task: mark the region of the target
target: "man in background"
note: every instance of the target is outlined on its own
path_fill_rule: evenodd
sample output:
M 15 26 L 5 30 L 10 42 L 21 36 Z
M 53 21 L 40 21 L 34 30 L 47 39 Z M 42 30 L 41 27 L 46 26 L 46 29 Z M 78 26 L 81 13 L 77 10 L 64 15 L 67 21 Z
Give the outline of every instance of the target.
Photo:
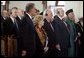
M 68 48 L 70 47 L 69 42 L 69 30 L 67 26 L 69 26 L 62 20 L 64 15 L 64 10 L 61 8 L 57 8 L 56 12 L 57 14 L 54 18 L 53 23 L 52 23 L 54 28 L 55 36 L 56 36 L 55 43 L 56 50 L 55 55 L 58 57 L 67 57 L 68 55 Z
M 6 52 L 5 54 L 6 50 L 5 49 L 7 45 L 6 46 L 7 42 L 7 41 L 6 37 L 7 39 L 6 32 L 6 20 L 9 16 L 8 11 L 7 10 L 3 10 L 1 14 L 1 36 L 0 34 L 1 38 L 1 55 L 6 56 Z

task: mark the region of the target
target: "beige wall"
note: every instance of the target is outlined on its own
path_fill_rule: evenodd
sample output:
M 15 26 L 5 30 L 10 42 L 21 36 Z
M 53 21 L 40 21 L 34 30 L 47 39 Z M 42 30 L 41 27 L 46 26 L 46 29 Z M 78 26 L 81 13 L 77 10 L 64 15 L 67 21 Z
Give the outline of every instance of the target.
M 79 17 L 83 16 L 83 1 L 65 1 L 65 12 L 69 9 L 71 9 L 72 8 L 75 14 L 76 21 L 75 19 L 76 23 L 77 22 Z M 35 3 L 37 9 L 39 9 L 41 13 L 43 10 L 43 8 L 42 1 L 10 1 L 9 8 L 10 9 L 13 7 L 17 7 L 21 9 L 25 10 L 25 7 L 27 3 L 31 3 L 29 2 Z
M 35 7 L 40 10 L 41 13 L 43 10 L 43 8 L 42 1 L 10 1 L 9 8 L 10 9 L 13 7 L 17 7 L 21 9 L 25 10 L 25 7 L 27 3 L 35 3 Z
M 67 10 L 72 8 L 75 14 L 75 22 L 78 22 L 78 18 L 82 16 L 83 16 L 83 1 L 65 1 L 65 11 L 67 11 Z
M 83 1 L 80 1 L 80 18 L 82 16 L 83 18 Z

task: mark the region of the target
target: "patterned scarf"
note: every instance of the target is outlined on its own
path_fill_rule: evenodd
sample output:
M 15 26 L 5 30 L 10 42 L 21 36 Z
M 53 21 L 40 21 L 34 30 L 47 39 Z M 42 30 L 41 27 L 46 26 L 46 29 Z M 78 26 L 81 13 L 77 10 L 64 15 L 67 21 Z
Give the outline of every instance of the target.
M 36 31 L 42 44 L 44 46 L 45 46 L 46 40 L 47 35 L 44 29 L 42 28 L 37 27 L 39 26 L 34 27 L 36 28 Z

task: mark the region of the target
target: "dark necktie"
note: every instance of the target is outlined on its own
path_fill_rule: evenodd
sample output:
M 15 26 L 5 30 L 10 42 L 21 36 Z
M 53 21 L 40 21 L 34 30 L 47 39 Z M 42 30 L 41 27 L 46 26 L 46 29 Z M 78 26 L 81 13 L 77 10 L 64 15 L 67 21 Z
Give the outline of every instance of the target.
M 18 29 L 19 29 L 18 26 L 16 19 L 14 19 L 14 23 L 17 28 Z
M 54 32 L 54 29 L 51 23 L 50 24 L 51 28 Z

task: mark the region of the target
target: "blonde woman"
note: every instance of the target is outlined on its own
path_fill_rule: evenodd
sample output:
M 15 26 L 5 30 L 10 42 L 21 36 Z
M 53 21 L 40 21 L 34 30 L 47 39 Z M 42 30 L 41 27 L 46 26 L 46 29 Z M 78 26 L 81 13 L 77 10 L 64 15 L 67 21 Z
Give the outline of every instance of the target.
M 46 33 L 42 26 L 44 25 L 43 16 L 41 15 L 36 15 L 34 19 L 35 28 L 36 32 L 36 50 L 37 48 L 36 52 L 36 56 L 41 56 L 39 57 L 44 56 L 46 55 L 48 50 L 48 45 L 47 47 L 48 43 L 48 38 Z

